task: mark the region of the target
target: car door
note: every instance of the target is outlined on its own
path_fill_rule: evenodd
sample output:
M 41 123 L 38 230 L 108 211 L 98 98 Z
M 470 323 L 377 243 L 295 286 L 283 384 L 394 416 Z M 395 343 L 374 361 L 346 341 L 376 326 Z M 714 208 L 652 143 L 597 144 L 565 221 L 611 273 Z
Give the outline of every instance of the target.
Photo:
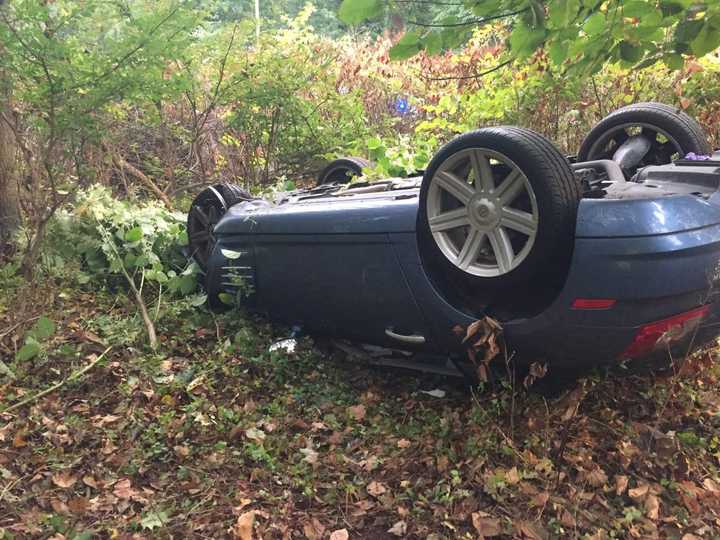
M 256 236 L 257 285 L 258 303 L 269 316 L 287 323 L 300 325 L 309 331 L 389 346 L 422 346 L 427 338 L 427 325 L 409 287 L 387 233 L 367 234 L 302 234 L 277 234 Z

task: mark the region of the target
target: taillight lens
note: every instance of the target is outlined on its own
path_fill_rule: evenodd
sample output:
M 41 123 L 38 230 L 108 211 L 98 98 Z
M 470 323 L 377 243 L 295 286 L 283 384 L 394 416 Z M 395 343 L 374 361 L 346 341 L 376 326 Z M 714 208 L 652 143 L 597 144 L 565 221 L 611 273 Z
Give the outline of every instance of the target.
M 637 358 L 652 352 L 658 348 L 667 346 L 680 341 L 691 333 L 708 313 L 710 306 L 706 305 L 699 308 L 659 321 L 642 326 L 638 331 L 633 341 L 625 351 L 621 354 L 621 358 Z
M 606 299 L 584 298 L 576 298 L 571 305 L 572 309 L 585 310 L 602 310 L 609 309 L 616 304 L 616 299 Z

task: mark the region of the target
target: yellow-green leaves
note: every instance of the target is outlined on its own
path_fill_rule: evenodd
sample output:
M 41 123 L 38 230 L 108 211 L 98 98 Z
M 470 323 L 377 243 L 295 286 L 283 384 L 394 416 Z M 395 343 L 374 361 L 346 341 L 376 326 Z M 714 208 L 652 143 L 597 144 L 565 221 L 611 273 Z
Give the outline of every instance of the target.
M 516 58 L 521 59 L 529 57 L 542 43 L 546 35 L 545 28 L 533 28 L 529 26 L 524 22 L 521 22 L 515 26 L 509 40 L 511 50 Z
M 136 242 L 142 239 L 143 234 L 142 227 L 137 226 L 130 229 L 125 233 L 124 238 L 126 242 Z
M 558 29 L 562 29 L 567 27 L 574 19 L 577 15 L 579 7 L 579 0 L 550 0 L 548 7 L 548 16 L 547 20 L 549 28 Z
M 589 16 L 583 25 L 583 31 L 589 36 L 595 36 L 601 33 L 605 30 L 606 22 L 605 15 L 601 12 L 598 11 Z
M 508 47 L 516 59 L 527 59 L 543 48 L 554 64 L 575 71 L 597 70 L 606 62 L 621 62 L 641 69 L 661 60 L 670 67 L 682 66 L 687 56 L 704 56 L 720 47 L 720 3 L 713 0 L 625 0 L 614 2 L 599 2 L 587 0 L 484 0 L 464 3 L 463 7 L 445 11 L 433 18 L 417 23 L 413 20 L 406 20 L 407 32 L 391 51 L 390 56 L 393 60 L 402 60 L 425 50 L 429 55 L 459 47 L 479 26 L 494 25 L 499 35 L 509 30 Z M 340 17 L 351 25 L 387 13 L 403 17 L 406 11 L 404 3 L 397 0 L 344 0 L 340 9 Z
M 344 0 L 339 9 L 338 15 L 341 20 L 347 24 L 351 25 L 355 25 L 367 20 L 375 18 L 382 13 L 383 3 L 379 0 Z
M 389 53 L 392 60 L 399 60 L 411 57 L 419 52 L 423 47 L 420 34 L 415 31 L 410 31 L 405 34 L 395 46 L 393 46 Z
M 697 56 L 703 56 L 708 53 L 711 52 L 720 46 L 720 21 L 716 21 L 717 26 L 713 24 L 713 20 L 707 20 L 702 26 L 698 34 L 690 43 L 690 47 L 693 53 Z

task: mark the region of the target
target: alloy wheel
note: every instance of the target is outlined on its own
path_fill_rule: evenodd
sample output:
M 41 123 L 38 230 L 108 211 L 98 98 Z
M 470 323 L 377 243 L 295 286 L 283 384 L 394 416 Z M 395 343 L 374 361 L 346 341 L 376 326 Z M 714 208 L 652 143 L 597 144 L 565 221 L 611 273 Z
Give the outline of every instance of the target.
M 455 153 L 439 166 L 431 180 L 426 207 L 429 227 L 434 240 L 445 257 L 458 268 L 473 275 L 484 277 L 495 277 L 507 274 L 519 266 L 531 251 L 537 235 L 539 219 L 537 200 L 528 178 L 516 164 L 506 156 L 496 151 L 484 148 L 468 148 Z

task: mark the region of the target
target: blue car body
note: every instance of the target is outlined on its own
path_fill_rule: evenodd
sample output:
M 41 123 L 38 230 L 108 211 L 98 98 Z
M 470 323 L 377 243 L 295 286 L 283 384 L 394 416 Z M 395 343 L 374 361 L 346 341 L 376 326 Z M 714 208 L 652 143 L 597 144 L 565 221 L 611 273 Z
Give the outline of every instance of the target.
M 445 355 L 463 355 L 464 348 L 456 327 L 465 328 L 483 315 L 449 300 L 424 266 L 417 233 L 419 178 L 414 185 L 412 179 L 382 191 L 368 193 L 361 189 L 295 196 L 277 204 L 256 200 L 234 204 L 215 227 L 215 247 L 209 260 L 206 283 L 209 292 L 242 295 L 247 305 L 278 321 L 301 326 L 307 331 L 395 348 L 428 351 Z M 584 366 L 626 357 L 641 357 L 661 349 L 684 350 L 690 343 L 700 345 L 720 332 L 714 295 L 720 251 L 720 163 L 707 163 L 700 167 L 680 164 L 646 168 L 635 181 L 611 188 L 603 198 L 584 198 L 579 202 L 573 254 L 561 286 L 536 314 L 502 317 L 501 322 L 508 347 L 522 361 L 546 360 L 569 366 Z

